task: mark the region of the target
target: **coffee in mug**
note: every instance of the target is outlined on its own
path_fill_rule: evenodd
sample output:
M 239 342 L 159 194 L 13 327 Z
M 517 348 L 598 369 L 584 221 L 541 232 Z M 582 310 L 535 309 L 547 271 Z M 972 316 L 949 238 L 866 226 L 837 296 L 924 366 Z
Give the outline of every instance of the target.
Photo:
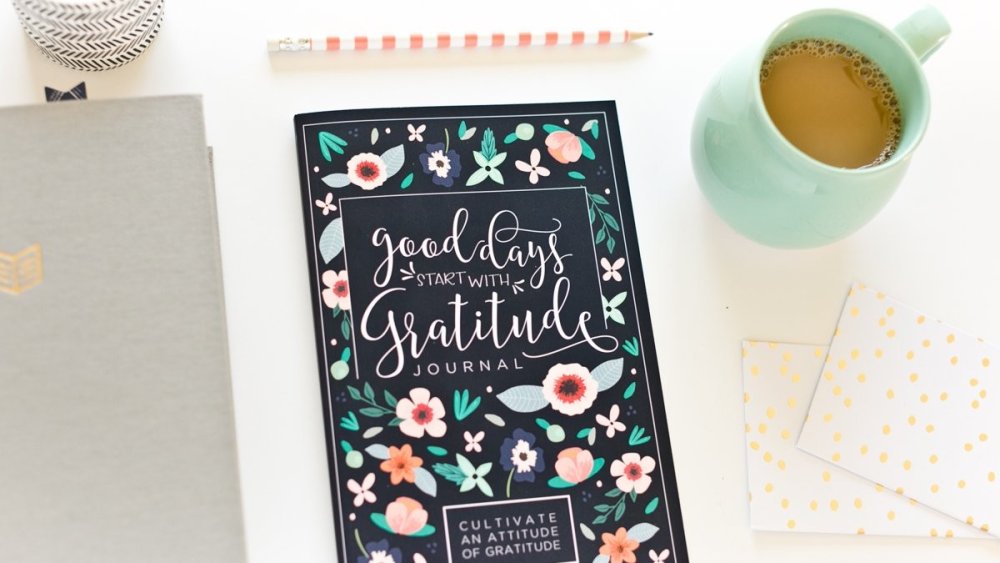
M 872 60 L 856 49 L 838 42 L 824 39 L 800 39 L 778 46 L 766 54 L 760 70 L 760 85 L 765 107 L 770 118 L 782 135 L 797 148 L 818 161 L 840 168 L 860 168 L 878 165 L 891 157 L 899 143 L 903 123 L 896 94 L 888 78 Z

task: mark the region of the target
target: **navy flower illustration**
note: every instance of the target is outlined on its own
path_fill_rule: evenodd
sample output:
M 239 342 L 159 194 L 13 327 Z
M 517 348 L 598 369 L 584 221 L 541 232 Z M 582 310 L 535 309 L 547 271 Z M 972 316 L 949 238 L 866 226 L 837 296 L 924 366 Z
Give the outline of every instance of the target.
M 540 448 L 535 448 L 536 436 L 518 427 L 513 433 L 512 437 L 505 439 L 500 449 L 500 463 L 504 470 L 509 471 L 507 483 L 507 496 L 510 497 L 510 486 L 512 481 L 521 482 L 534 482 L 536 474 L 542 472 L 545 468 L 543 452 Z
M 389 542 L 385 539 L 374 542 L 369 542 L 365 544 L 365 550 L 369 556 L 357 556 L 357 563 L 403 563 L 402 553 L 400 549 L 390 547 Z
M 449 150 L 444 143 L 431 143 L 426 146 L 426 152 L 420 154 L 418 158 L 425 173 L 430 175 L 433 183 L 440 186 L 451 187 L 461 171 L 460 155 L 454 150 Z

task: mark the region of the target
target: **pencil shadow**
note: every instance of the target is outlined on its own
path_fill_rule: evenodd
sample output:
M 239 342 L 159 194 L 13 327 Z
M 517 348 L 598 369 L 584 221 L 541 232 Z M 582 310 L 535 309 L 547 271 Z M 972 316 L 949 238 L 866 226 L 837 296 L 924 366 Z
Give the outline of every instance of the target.
M 642 57 L 646 50 L 641 45 L 626 44 L 603 46 L 503 48 L 443 49 L 409 50 L 269 53 L 269 64 L 275 72 L 366 71 L 403 68 L 434 68 L 447 67 L 520 66 L 532 64 L 553 65 L 588 65 L 604 63 L 620 63 Z

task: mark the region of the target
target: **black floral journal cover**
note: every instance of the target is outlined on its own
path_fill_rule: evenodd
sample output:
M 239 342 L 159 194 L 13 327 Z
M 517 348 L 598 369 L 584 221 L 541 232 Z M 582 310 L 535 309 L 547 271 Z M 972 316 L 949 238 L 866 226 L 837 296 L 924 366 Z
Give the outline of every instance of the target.
M 342 563 L 523 563 L 602 563 L 687 561 L 678 495 L 614 102 L 563 104 L 358 110 L 297 115 L 295 119 L 337 540 Z

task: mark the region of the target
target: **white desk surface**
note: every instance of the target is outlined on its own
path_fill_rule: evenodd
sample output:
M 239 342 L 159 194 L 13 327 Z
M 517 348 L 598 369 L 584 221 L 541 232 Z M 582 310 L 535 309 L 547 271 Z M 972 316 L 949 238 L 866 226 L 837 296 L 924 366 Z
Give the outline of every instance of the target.
M 65 89 L 85 79 L 91 99 L 181 93 L 202 93 L 205 101 L 208 139 L 214 148 L 247 540 L 251 563 L 327 562 L 336 560 L 292 120 L 293 113 L 318 110 L 409 105 L 470 104 L 617 99 L 634 200 L 691 561 L 699 562 L 983 562 L 1000 560 L 1000 542 L 750 532 L 748 527 L 739 342 L 744 337 L 814 343 L 828 342 L 850 281 L 863 281 L 991 341 L 1000 343 L 1000 232 L 996 134 L 1000 129 L 1000 5 L 982 0 L 938 1 L 953 25 L 953 37 L 925 66 L 933 95 L 931 126 L 897 195 L 871 224 L 840 243 L 810 251 L 772 250 L 743 239 L 715 216 L 696 186 L 689 159 L 689 135 L 696 102 L 712 76 L 734 52 L 769 33 L 783 18 L 811 7 L 837 6 L 861 11 L 891 25 L 922 5 L 924 0 L 865 2 L 860 0 L 739 2 L 735 0 L 576 2 L 438 0 L 415 2 L 168 0 L 162 35 L 143 58 L 124 68 L 99 75 L 70 71 L 44 60 L 22 34 L 8 1 L 0 4 L 0 105 L 40 103 L 44 84 Z M 648 29 L 657 35 L 628 47 L 524 50 L 267 55 L 264 42 L 268 35 L 590 28 L 598 27 Z

